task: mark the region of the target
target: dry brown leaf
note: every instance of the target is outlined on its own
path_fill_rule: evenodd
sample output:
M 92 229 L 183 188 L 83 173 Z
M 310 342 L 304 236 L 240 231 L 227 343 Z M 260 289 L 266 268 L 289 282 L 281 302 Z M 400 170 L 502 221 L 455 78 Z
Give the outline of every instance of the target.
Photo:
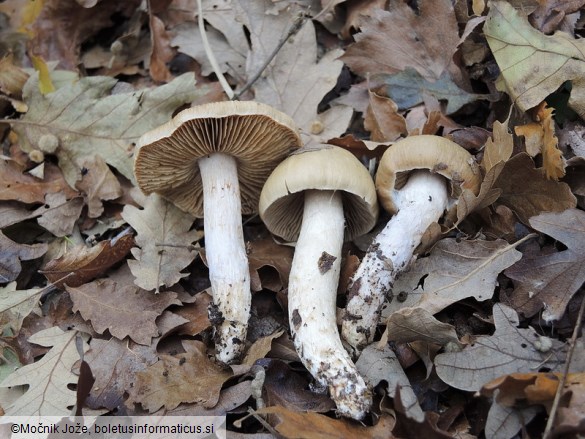
M 508 131 L 508 122 L 503 123 L 496 121 L 493 126 L 493 131 L 492 138 L 488 138 L 485 145 L 483 158 L 481 162 L 481 166 L 485 172 L 489 172 L 492 168 L 501 162 L 506 162 L 512 155 L 514 145 L 513 142 L 513 137 Z M 497 178 L 496 174 L 493 179 Z
M 404 312 L 391 314 L 386 321 L 386 325 L 385 335 L 387 340 L 406 343 L 414 341 L 424 341 L 437 344 L 443 346 L 450 342 L 458 344 L 459 340 L 454 326 L 439 321 L 431 314 L 423 308 L 414 307 L 406 310 Z
M 346 17 L 344 26 L 339 33 L 341 37 L 345 40 L 349 39 L 354 31 L 358 31 L 362 27 L 365 20 L 372 16 L 377 9 L 384 9 L 386 3 L 385 0 L 362 0 L 360 1 L 349 1 L 346 5 Z
M 505 205 L 517 215 L 521 222 L 527 225 L 530 217 L 535 216 L 543 212 L 559 212 L 576 206 L 576 199 L 567 184 L 547 179 L 543 173 L 536 169 L 532 160 L 526 153 L 520 153 L 508 160 L 493 187 L 503 190 L 497 202 Z
M 536 342 L 539 341 L 539 335 L 531 328 L 519 328 L 518 316 L 514 310 L 502 304 L 496 304 L 493 309 L 493 316 L 496 329 L 492 336 L 480 336 L 469 346 L 460 352 L 444 353 L 437 355 L 435 363 L 437 373 L 442 380 L 453 387 L 469 391 L 477 391 L 484 385 L 502 375 L 519 372 L 529 372 L 543 367 L 555 371 L 563 367 L 566 354 L 563 350 L 564 344 L 556 340 L 551 340 L 550 350 L 543 351 Z
M 544 213 L 530 219 L 530 225 L 537 230 L 550 236 L 566 245 L 567 250 L 530 258 L 523 259 L 505 271 L 506 276 L 515 281 L 516 288 L 509 299 L 515 310 L 527 316 L 531 316 L 544 308 L 542 317 L 546 321 L 559 320 L 563 314 L 568 303 L 571 298 L 585 282 L 585 211 L 574 209 L 569 209 L 560 213 Z
M 281 330 L 270 335 L 260 338 L 253 343 L 250 347 L 246 353 L 244 360 L 242 361 L 242 365 L 251 366 L 258 360 L 264 358 L 268 353 L 271 349 L 273 339 L 280 337 L 285 331 Z
M 130 398 L 126 401 L 127 405 L 141 404 L 144 409 L 152 413 L 163 407 L 169 410 L 175 409 L 180 403 L 198 403 L 208 408 L 214 406 L 218 403 L 221 387 L 232 375 L 232 373 L 221 369 L 209 360 L 206 354 L 206 348 L 203 343 L 196 341 L 182 341 L 186 353 L 175 355 L 161 354 L 159 361 L 151 366 L 146 370 L 137 373 L 134 386 L 129 389 Z
M 124 393 L 135 381 L 137 372 L 143 371 L 158 360 L 156 349 L 156 344 L 152 343 L 148 346 L 143 346 L 128 340 L 119 340 L 115 338 L 108 340 L 95 339 L 91 340 L 91 349 L 85 354 L 85 359 L 90 366 L 96 381 L 87 401 L 89 407 L 95 409 L 106 408 L 111 410 L 122 405 Z
M 171 61 L 174 56 L 174 51 L 171 47 L 171 37 L 165 28 L 165 25 L 161 19 L 154 15 L 153 11 L 149 11 L 149 20 L 151 37 L 152 49 L 149 68 L 150 74 L 154 81 L 159 82 L 168 82 L 172 79 L 172 75 L 166 64 Z
M 122 196 L 122 189 L 120 184 L 102 157 L 98 155 L 90 157 L 86 157 L 79 160 L 79 165 L 82 170 L 82 179 L 76 182 L 76 188 L 86 194 L 86 200 L 88 207 L 88 216 L 91 218 L 96 218 L 102 215 L 104 208 L 101 200 L 113 200 Z
M 36 211 L 41 215 L 37 220 L 38 224 L 53 234 L 58 237 L 63 237 L 71 234 L 81 214 L 84 204 L 83 198 L 77 197 L 67 201 L 65 194 L 61 193 L 48 193 L 45 198 L 46 204 Z
M 367 427 L 350 421 L 346 419 L 335 419 L 312 412 L 304 413 L 290 410 L 280 406 L 271 406 L 256 411 L 257 414 L 273 415 L 271 422 L 278 433 L 287 439 L 303 439 L 301 438 L 320 439 L 352 438 L 371 439 L 392 439 L 397 438 L 391 432 L 395 424 L 394 418 L 389 415 L 385 414 L 379 417 L 377 424 L 373 427 Z
M 350 46 L 342 59 L 354 72 L 364 77 L 370 74 L 386 73 L 391 74 L 400 72 L 410 67 L 414 69 L 424 78 L 430 81 L 438 80 L 452 62 L 452 58 L 459 43 L 456 20 L 451 0 L 432 1 L 420 1 L 418 14 L 404 2 L 392 2 L 388 11 L 377 10 L 372 13 L 372 17 L 362 25 L 362 32 L 354 36 L 356 43 Z
M 579 11 L 585 4 L 585 0 L 549 0 L 538 2 L 538 6 L 529 17 L 530 23 L 536 28 L 546 34 L 550 34 L 557 30 L 562 23 L 567 19 L 569 15 Z
M 73 302 L 72 312 L 79 311 L 84 320 L 90 320 L 94 329 L 101 334 L 108 329 L 111 335 L 121 340 L 127 336 L 138 344 L 147 345 L 151 343 L 151 339 L 158 336 L 159 332 L 155 321 L 169 305 L 182 303 L 177 299 L 177 294 L 172 292 L 164 292 L 158 295 L 154 295 L 133 285 L 119 285 L 115 282 L 108 279 L 101 279 L 75 288 L 66 286 Z
M 23 385 L 29 385 L 27 392 L 6 409 L 5 415 L 12 416 L 69 416 L 72 407 L 76 402 L 76 392 L 68 387 L 77 383 L 77 376 L 72 373 L 72 367 L 79 358 L 79 353 L 76 346 L 77 331 L 64 332 L 56 326 L 36 333 L 28 339 L 32 343 L 51 348 L 39 361 L 24 366 L 11 374 L 0 383 L 0 387 L 9 387 Z M 81 343 L 82 351 L 86 351 L 88 347 L 83 340 Z
M 185 304 L 174 312 L 189 321 L 178 329 L 179 334 L 194 336 L 205 330 L 211 326 L 208 316 L 208 307 L 212 300 L 211 295 L 205 292 L 201 292 L 196 295 L 196 301 L 193 303 Z
M 5 283 L 14 281 L 20 273 L 22 268 L 21 263 L 22 260 L 30 260 L 38 258 L 45 254 L 48 249 L 47 244 L 43 243 L 28 245 L 15 242 L 8 238 L 0 231 L 0 283 Z
M 21 328 L 24 319 L 34 310 L 40 315 L 41 313 L 38 303 L 43 289 L 36 288 L 25 290 L 17 290 L 17 282 L 12 282 L 2 288 L 0 285 L 0 333 L 5 334 L 18 334 Z
M 364 117 L 364 126 L 366 130 L 370 131 L 370 140 L 376 142 L 391 142 L 396 140 L 403 135 L 407 135 L 406 121 L 403 116 L 398 113 L 398 107 L 390 98 L 376 94 L 375 92 L 369 91 L 369 105 Z
M 133 236 L 129 234 L 126 234 L 115 240 L 100 241 L 96 246 L 90 248 L 83 246 L 79 246 L 75 247 L 59 258 L 49 261 L 43 268 L 41 272 L 46 278 L 58 288 L 61 288 L 65 284 L 71 287 L 77 287 L 86 283 L 101 275 L 105 274 L 106 270 L 126 257 L 134 243 Z
M 64 192 L 67 199 L 79 196 L 77 192 L 71 189 L 65 181 L 61 172 L 58 167 L 49 163 L 45 164 L 45 169 L 44 178 L 41 180 L 29 175 L 23 173 L 24 169 L 12 161 L 7 161 L 0 158 L 0 200 L 13 200 L 25 203 L 44 203 L 46 193 L 53 193 Z
M 272 238 L 266 238 L 249 242 L 246 249 L 248 257 L 249 266 L 251 277 L 252 291 L 259 291 L 265 288 L 277 292 L 282 290 L 288 283 L 289 274 L 294 250 L 290 247 L 277 244 Z
M 193 217 L 156 194 L 152 194 L 147 198 L 143 211 L 131 205 L 125 205 L 121 216 L 138 232 L 135 240 L 138 247 L 132 248 L 132 254 L 136 260 L 129 260 L 128 264 L 135 278 L 135 284 L 146 290 L 154 290 L 158 292 L 160 286 L 171 286 L 189 274 L 180 272 L 193 261 L 198 253 L 198 246 L 192 245 L 202 237 L 202 232 L 190 229 L 194 221 Z
M 388 305 L 384 312 L 385 317 L 395 312 L 410 313 L 409 307 L 418 307 L 426 310 L 432 315 L 450 305 L 465 298 L 472 297 L 479 301 L 484 301 L 490 299 L 494 292 L 498 274 L 521 258 L 521 253 L 514 249 L 517 244 L 511 245 L 502 240 L 492 241 L 484 241 L 478 240 L 458 242 L 450 238 L 440 241 L 433 249 L 430 256 L 418 259 L 408 271 L 403 273 L 396 281 L 393 288 L 393 299 Z M 406 296 L 405 301 L 397 301 L 397 295 L 403 292 Z

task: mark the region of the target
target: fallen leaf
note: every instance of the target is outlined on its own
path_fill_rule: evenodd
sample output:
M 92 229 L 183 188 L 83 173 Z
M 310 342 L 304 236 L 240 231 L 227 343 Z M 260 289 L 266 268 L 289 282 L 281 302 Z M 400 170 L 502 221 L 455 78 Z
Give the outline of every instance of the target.
M 545 2 L 539 2 L 537 8 L 531 13 L 529 18 L 532 25 L 546 34 L 549 34 L 555 31 L 563 21 L 568 18 L 567 16 L 576 12 L 585 5 L 585 0 L 550 0 Z
M 523 259 L 505 271 L 506 276 L 514 280 L 516 287 L 509 300 L 514 309 L 528 317 L 534 315 L 544 307 L 542 318 L 546 321 L 559 320 L 563 314 L 570 299 L 581 287 L 585 281 L 585 211 L 574 209 L 569 209 L 560 213 L 543 213 L 530 219 L 530 225 L 537 230 L 550 236 L 566 245 L 568 250 Z
M 192 245 L 202 237 L 202 232 L 190 229 L 194 221 L 193 217 L 156 194 L 152 194 L 147 198 L 143 211 L 131 205 L 126 205 L 121 216 L 136 230 L 137 234 L 135 241 L 138 246 L 132 249 L 132 254 L 136 260 L 129 260 L 128 264 L 135 278 L 135 284 L 146 290 L 154 290 L 158 293 L 160 285 L 170 287 L 189 274 L 180 272 L 193 261 L 198 253 L 198 246 Z
M 191 336 L 194 336 L 212 326 L 208 316 L 208 307 L 212 300 L 211 295 L 205 292 L 201 292 L 196 295 L 196 300 L 194 303 L 184 304 L 174 312 L 189 321 L 181 326 L 178 330 L 179 333 Z
M 59 144 L 56 154 L 68 184 L 73 188 L 81 176 L 81 168 L 79 164 L 82 160 L 98 155 L 108 164 L 115 168 L 127 178 L 134 182 L 132 153 L 133 145 L 143 133 L 169 120 L 173 112 L 181 105 L 195 101 L 210 90 L 205 86 L 195 87 L 193 74 L 184 74 L 167 84 L 153 89 L 135 91 L 128 93 L 110 94 L 117 82 L 114 78 L 100 76 L 86 77 L 62 87 L 53 93 L 43 96 L 38 90 L 38 77 L 32 76 L 26 83 L 23 93 L 24 100 L 29 106 L 29 111 L 12 127 L 19 135 L 21 149 L 27 153 L 36 148 L 38 140 L 43 134 L 52 134 L 58 138 Z
M 545 35 L 532 27 L 526 17 L 522 15 L 508 2 L 499 0 L 491 2 L 490 11 L 483 28 L 484 34 L 501 71 L 502 85 L 515 103 L 523 112 L 540 104 L 547 96 L 555 91 L 566 81 L 572 81 L 572 90 L 569 105 L 581 116 L 585 115 L 585 105 L 583 101 L 585 94 L 585 83 L 582 76 L 585 48 L 584 43 L 563 32 L 557 32 L 551 36 Z
M 542 411 L 541 407 L 534 406 L 517 409 L 503 406 L 494 401 L 491 406 L 488 413 L 485 425 L 485 431 L 486 437 L 514 437 Z
M 513 137 L 508 131 L 508 122 L 502 123 L 496 120 L 493 125 L 493 130 L 492 137 L 488 138 L 485 144 L 483 157 L 480 165 L 485 172 L 489 172 L 492 168 L 502 162 L 508 161 L 512 155 L 514 146 Z M 492 178 L 496 179 L 499 173 Z
M 559 212 L 576 206 L 576 199 L 572 193 L 569 186 L 565 183 L 548 180 L 542 172 L 536 169 L 532 160 L 526 153 L 519 153 L 507 161 L 497 180 L 494 184 L 494 188 L 498 188 L 502 191 L 497 203 L 507 206 L 516 214 L 521 222 L 527 225 L 530 217 L 535 216 L 543 212 Z
M 167 65 L 173 58 L 175 54 L 170 44 L 171 37 L 165 28 L 164 22 L 149 9 L 149 20 L 152 49 L 150 60 L 149 70 L 152 78 L 158 82 L 169 82 L 173 77 L 167 66 Z
M 40 315 L 41 313 L 38 303 L 43 289 L 36 288 L 25 290 L 17 290 L 17 286 L 16 282 L 12 282 L 7 285 L 0 288 L 0 334 L 17 334 L 20 330 L 24 319 L 34 310 Z
M 40 272 L 53 284 L 58 288 L 62 288 L 65 283 L 70 287 L 77 287 L 86 283 L 105 273 L 107 269 L 126 257 L 131 248 L 134 243 L 133 236 L 129 234 L 125 234 L 118 239 L 112 240 L 101 241 L 93 247 L 89 248 L 82 245 L 75 247 L 60 257 L 52 260 L 47 263 Z
M 536 370 L 542 367 L 555 371 L 563 367 L 565 358 L 565 354 L 562 349 L 564 344 L 556 340 L 552 340 L 551 349 L 543 353 L 534 344 L 540 337 L 532 328 L 518 328 L 519 319 L 514 310 L 502 304 L 496 304 L 493 308 L 493 316 L 496 329 L 492 336 L 480 336 L 469 346 L 460 352 L 446 353 L 439 354 L 435 359 L 436 372 L 442 380 L 451 386 L 460 389 L 470 391 L 478 391 L 482 386 L 500 376 L 512 373 Z
M 88 398 L 88 406 L 94 409 L 105 408 L 112 410 L 122 405 L 124 393 L 135 381 L 137 372 L 143 371 L 158 360 L 155 343 L 145 347 L 128 340 L 119 340 L 115 338 L 104 340 L 92 339 L 90 348 L 85 355 L 85 359 L 89 364 L 96 379 L 94 386 Z
M 77 376 L 72 373 L 72 367 L 79 357 L 75 341 L 79 333 L 75 331 L 64 332 L 56 326 L 39 332 L 29 338 L 29 342 L 52 348 L 39 361 L 24 366 L 7 377 L 0 383 L 0 387 L 9 387 L 21 385 L 28 385 L 29 387 L 25 394 L 7 408 L 5 415 L 10 416 L 69 416 L 71 407 L 76 403 L 76 392 L 68 387 L 77 383 Z M 88 345 L 82 341 L 83 351 L 87 351 Z
M 247 243 L 246 249 L 251 277 L 252 291 L 259 291 L 265 288 L 277 292 L 281 291 L 288 283 L 289 274 L 292 263 L 293 254 L 294 250 L 289 247 L 277 244 L 271 237 L 266 239 L 260 239 Z M 273 271 L 276 271 L 276 276 L 272 276 Z M 266 270 L 270 268 L 274 270 Z
M 48 248 L 47 244 L 43 243 L 28 245 L 15 242 L 8 238 L 0 231 L 0 283 L 6 283 L 15 280 L 21 272 L 21 261 L 36 259 L 41 257 L 46 253 Z
M 285 331 L 281 330 L 273 333 L 273 334 L 260 338 L 253 343 L 248 350 L 242 363 L 242 364 L 247 366 L 251 366 L 258 360 L 263 358 L 270 352 L 273 340 L 281 336 Z
M 159 356 L 160 360 L 145 370 L 137 373 L 134 386 L 128 389 L 130 396 L 126 403 L 128 405 L 141 404 L 144 409 L 152 413 L 163 407 L 169 410 L 173 410 L 181 403 L 197 403 L 209 408 L 217 404 L 223 383 L 231 377 L 232 373 L 221 369 L 209 360 L 206 354 L 206 349 L 203 343 L 196 341 L 182 341 L 186 353 L 174 355 L 163 354 Z
M 398 107 L 394 101 L 388 97 L 379 95 L 369 89 L 368 93 L 369 97 L 369 105 L 364 116 L 364 128 L 370 132 L 370 140 L 376 142 L 388 142 L 397 140 L 400 137 L 407 134 L 406 122 L 403 116 L 398 113 Z
M 385 335 L 387 340 L 392 341 L 406 343 L 414 341 L 424 341 L 437 344 L 443 346 L 449 343 L 459 343 L 455 327 L 449 324 L 438 321 L 433 315 L 423 308 L 414 307 L 404 310 L 403 312 L 391 314 L 386 321 Z
M 156 295 L 132 285 L 119 285 L 115 282 L 108 279 L 101 279 L 75 288 L 66 286 L 73 302 L 72 312 L 79 311 L 84 320 L 90 320 L 94 329 L 102 335 L 107 329 L 113 337 L 122 339 L 128 336 L 138 344 L 147 345 L 151 343 L 151 339 L 160 335 L 155 321 L 162 312 L 171 305 L 181 303 L 177 299 L 177 294 L 172 292 L 166 292 Z
M 385 317 L 395 312 L 412 313 L 411 307 L 421 308 L 433 314 L 462 299 L 472 297 L 479 301 L 484 301 L 492 298 L 497 282 L 498 274 L 521 258 L 521 253 L 514 249 L 518 242 L 512 246 L 503 240 L 491 241 L 472 240 L 459 242 L 455 239 L 448 238 L 438 242 L 428 257 L 418 259 L 408 271 L 401 274 L 396 281 L 393 288 L 393 299 L 384 311 Z M 398 301 L 398 295 L 403 292 L 406 297 L 403 301 Z
M 104 208 L 101 200 L 113 200 L 122 196 L 122 189 L 120 184 L 115 176 L 111 171 L 102 157 L 98 155 L 95 155 L 78 160 L 78 164 L 82 170 L 82 175 L 81 180 L 77 181 L 75 187 L 86 195 L 86 200 L 88 208 L 88 216 L 91 218 L 97 218 L 103 213 Z
M 67 201 L 66 197 L 64 193 L 48 193 L 45 198 L 45 205 L 36 210 L 41 215 L 37 220 L 38 224 L 53 234 L 58 237 L 63 237 L 71 234 L 80 216 L 85 203 L 81 197 L 77 197 Z

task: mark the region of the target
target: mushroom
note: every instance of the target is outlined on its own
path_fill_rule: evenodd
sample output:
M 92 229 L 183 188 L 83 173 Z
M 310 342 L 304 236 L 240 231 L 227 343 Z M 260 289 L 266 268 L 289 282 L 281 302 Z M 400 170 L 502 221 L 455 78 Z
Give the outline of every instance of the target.
M 431 135 L 420 135 L 406 138 L 389 147 L 382 157 L 376 175 L 376 187 L 380 203 L 393 217 L 372 242 L 359 267 L 350 280 L 348 287 L 348 300 L 342 324 L 342 337 L 354 348 L 357 355 L 372 340 L 384 300 L 390 294 L 396 276 L 414 260 L 414 252 L 427 228 L 441 218 L 446 209 L 452 208 L 463 188 L 478 194 L 481 178 L 471 154 L 455 143 L 445 138 Z M 446 187 L 450 180 L 450 192 Z
M 138 185 L 147 194 L 156 192 L 195 217 L 204 217 L 205 247 L 213 300 L 209 310 L 210 318 L 216 329 L 216 357 L 221 363 L 228 364 L 237 361 L 244 349 L 251 304 L 249 269 L 244 240 L 241 215 L 256 214 L 260 191 L 265 180 L 277 164 L 285 158 L 292 149 L 300 147 L 301 141 L 294 123 L 288 116 L 266 105 L 254 102 L 237 102 L 231 101 L 206 104 L 187 109 L 177 114 L 171 121 L 143 135 L 139 140 L 134 169 Z
M 366 168 L 348 151 L 329 145 L 321 145 L 313 148 L 305 148 L 298 150 L 275 169 L 266 182 L 260 197 L 259 213 L 269 230 L 288 241 L 297 241 L 288 283 L 288 307 L 290 328 L 295 347 L 303 364 L 320 384 L 328 387 L 339 413 L 358 420 L 364 417 L 372 402 L 371 392 L 356 368 L 342 344 L 336 323 L 336 297 L 340 271 L 341 251 L 344 240 L 366 233 L 375 225 L 378 213 L 378 208 L 374 184 Z

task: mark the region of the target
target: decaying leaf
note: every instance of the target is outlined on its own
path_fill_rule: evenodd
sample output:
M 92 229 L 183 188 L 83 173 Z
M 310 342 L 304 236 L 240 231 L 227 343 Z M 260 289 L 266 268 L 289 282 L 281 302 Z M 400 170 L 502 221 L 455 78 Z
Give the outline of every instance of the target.
M 562 343 L 556 340 L 551 340 L 551 348 L 543 352 L 536 343 L 540 337 L 537 332 L 530 328 L 518 328 L 518 316 L 514 310 L 502 304 L 496 304 L 493 308 L 493 314 L 496 330 L 492 336 L 482 336 L 476 339 L 472 345 L 467 347 L 462 352 L 445 353 L 439 354 L 435 359 L 436 371 L 440 378 L 452 387 L 469 391 L 477 391 L 485 384 L 503 375 L 519 372 L 529 372 L 544 367 L 553 371 L 559 370 L 564 364 L 565 354 Z
M 407 343 L 414 341 L 424 341 L 430 343 L 434 343 L 443 346 L 450 342 L 458 344 L 459 342 L 454 326 L 439 321 L 429 312 L 421 307 L 408 308 L 401 312 L 391 314 L 386 321 L 385 340 Z
M 181 326 L 178 330 L 180 334 L 184 334 L 194 336 L 212 326 L 208 316 L 208 307 L 212 300 L 211 295 L 206 292 L 200 292 L 195 297 L 196 299 L 194 303 L 186 303 L 174 312 L 189 321 Z
M 394 101 L 387 97 L 379 95 L 369 89 L 368 93 L 369 99 L 369 105 L 364 116 L 364 127 L 371 133 L 370 137 L 373 142 L 384 142 L 395 141 L 402 135 L 407 135 L 406 121 L 402 115 L 398 114 L 398 107 Z
M 120 184 L 115 176 L 110 170 L 102 157 L 98 155 L 84 158 L 79 160 L 78 163 L 83 171 L 81 180 L 76 183 L 76 188 L 85 193 L 87 200 L 89 218 L 96 218 L 100 216 L 104 209 L 102 204 L 102 200 L 112 200 L 118 198 L 122 195 L 122 189 Z
M 170 292 L 154 295 L 133 285 L 119 285 L 115 282 L 108 279 L 102 279 L 76 287 L 65 287 L 72 299 L 74 312 L 79 311 L 83 318 L 91 321 L 93 328 L 100 334 L 107 330 L 116 338 L 122 339 L 128 336 L 138 344 L 147 345 L 151 342 L 151 339 L 159 335 L 155 320 L 166 308 L 173 304 L 180 304 L 176 293 Z
M 48 248 L 47 244 L 42 243 L 29 245 L 17 243 L 8 238 L 0 231 L 0 283 L 6 283 L 15 280 L 21 272 L 21 261 L 32 260 L 40 257 L 45 254 Z
M 208 92 L 208 87 L 201 86 L 196 89 L 193 74 L 184 74 L 167 84 L 148 90 L 141 90 L 128 93 L 110 94 L 117 81 L 113 78 L 96 76 L 83 78 L 45 96 L 38 91 L 38 76 L 32 76 L 26 83 L 23 93 L 24 100 L 29 106 L 29 111 L 12 127 L 19 135 L 21 148 L 26 152 L 37 149 L 37 143 L 43 134 L 52 134 L 58 138 L 59 144 L 56 154 L 59 159 L 59 164 L 69 184 L 72 188 L 81 177 L 82 161 L 97 155 L 133 182 L 132 158 L 133 144 L 143 133 L 169 120 L 175 109 L 184 104 L 193 102 Z
M 212 407 L 217 404 L 222 384 L 231 377 L 232 373 L 221 369 L 207 358 L 205 345 L 197 341 L 183 341 L 183 346 L 187 352 L 176 355 L 161 354 L 158 362 L 147 368 L 147 370 L 136 373 L 135 385 L 129 389 L 130 397 L 127 401 L 126 405 L 141 404 L 143 408 L 152 413 L 163 407 L 170 410 L 174 409 L 181 403 L 197 403 L 207 407 Z
M 531 258 L 523 259 L 505 271 L 506 275 L 515 281 L 516 287 L 510 298 L 510 304 L 519 312 L 527 316 L 532 316 L 543 308 L 543 318 L 547 321 L 557 320 L 561 318 L 570 299 L 585 282 L 585 211 L 574 209 L 569 209 L 560 213 L 543 213 L 530 219 L 530 226 L 550 236 L 566 245 L 568 250 Z
M 106 270 L 124 258 L 128 253 L 134 243 L 133 235 L 125 234 L 118 239 L 112 240 L 102 241 L 90 248 L 83 246 L 76 246 L 61 257 L 49 261 L 43 268 L 41 272 L 52 283 L 59 289 L 66 283 L 69 287 L 77 287 L 96 278 L 97 277 L 104 274 Z
M 40 309 L 37 305 L 43 290 L 36 288 L 25 290 L 17 290 L 16 282 L 12 282 L 7 285 L 0 288 L 0 333 L 5 334 L 17 334 L 20 330 L 23 321 L 35 308 L 40 315 Z
M 195 230 L 189 230 L 194 220 L 192 216 L 182 211 L 171 203 L 156 194 L 150 194 L 142 211 L 131 205 L 125 205 L 122 215 L 125 220 L 136 230 L 137 234 L 135 240 L 138 247 L 132 248 L 132 254 L 136 260 L 129 260 L 128 264 L 135 278 L 135 284 L 146 290 L 154 290 L 158 292 L 160 286 L 172 286 L 188 274 L 179 272 L 189 265 L 198 254 L 197 249 L 193 244 L 202 237 L 202 232 Z
M 514 249 L 517 244 L 511 245 L 502 240 L 492 241 L 482 241 L 478 240 L 458 242 L 454 239 L 444 239 L 434 247 L 429 257 L 418 259 L 408 272 L 403 273 L 396 281 L 393 288 L 393 299 L 384 311 L 384 315 L 389 315 L 395 312 L 412 313 L 406 308 L 417 307 L 427 310 L 431 314 L 435 314 L 451 304 L 468 297 L 473 297 L 479 301 L 489 300 L 494 292 L 498 274 L 521 258 L 521 253 Z M 398 295 L 403 292 L 406 297 L 403 301 L 398 301 Z
M 566 81 L 572 81 L 572 91 L 569 103 L 575 111 L 581 115 L 585 115 L 585 83 L 582 75 L 585 59 L 585 43 L 563 32 L 557 32 L 551 36 L 545 35 L 532 27 L 525 16 L 521 15 L 510 3 L 501 0 L 491 1 L 490 12 L 483 28 L 488 43 L 501 71 L 502 85 L 521 110 L 525 111 L 540 104 L 547 96 L 555 91 Z
M 67 386 L 77 383 L 77 377 L 71 371 L 74 364 L 79 358 L 75 340 L 78 335 L 76 331 L 63 331 L 57 327 L 53 327 L 38 332 L 29 338 L 29 342 L 52 348 L 40 360 L 32 364 L 26 365 L 11 374 L 0 383 L 0 387 L 9 387 L 21 385 L 28 385 L 29 387 L 25 394 L 7 409 L 5 414 L 9 416 L 48 416 L 69 415 L 71 408 L 76 402 L 76 392 Z M 84 352 L 88 347 L 84 340 L 82 343 Z
M 247 243 L 246 249 L 248 257 L 251 279 L 251 285 L 252 291 L 259 291 L 265 288 L 277 292 L 281 291 L 288 284 L 288 280 L 293 254 L 293 249 L 289 247 L 277 244 L 272 238 L 262 239 Z
M 84 205 L 82 197 L 77 197 L 67 201 L 64 193 L 48 193 L 45 198 L 45 205 L 36 210 L 41 216 L 36 220 L 40 225 L 57 237 L 64 237 L 72 233 L 76 223 L 80 216 Z

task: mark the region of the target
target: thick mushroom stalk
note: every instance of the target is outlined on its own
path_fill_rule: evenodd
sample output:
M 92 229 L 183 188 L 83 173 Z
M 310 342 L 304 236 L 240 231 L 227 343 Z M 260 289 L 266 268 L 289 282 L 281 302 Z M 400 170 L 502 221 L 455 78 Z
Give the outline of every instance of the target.
M 344 215 L 341 193 L 332 191 L 308 190 L 305 194 L 303 217 L 289 279 L 288 296 L 289 320 L 295 346 L 304 365 L 321 385 L 326 385 L 341 414 L 356 419 L 363 418 L 372 402 L 371 393 L 343 346 L 340 339 L 336 323 L 336 295 L 340 269 L 341 251 L 344 234 Z
M 390 295 L 396 276 L 407 267 L 414 258 L 413 254 L 427 228 L 433 223 L 438 221 L 448 206 L 448 195 L 446 181 L 442 176 L 425 171 L 416 171 L 411 174 L 407 182 L 397 196 L 396 204 L 399 210 L 373 241 L 359 267 L 350 280 L 348 291 L 348 300 L 342 326 L 342 337 L 355 348 L 358 353 L 372 340 L 385 298 Z
M 221 362 L 228 364 L 239 358 L 244 349 L 251 303 L 250 280 L 241 219 L 241 203 L 236 158 L 225 154 L 215 153 L 200 159 L 198 163 L 202 179 L 204 199 L 204 207 L 205 247 L 213 300 L 210 310 L 210 321 L 215 325 L 217 358 Z

